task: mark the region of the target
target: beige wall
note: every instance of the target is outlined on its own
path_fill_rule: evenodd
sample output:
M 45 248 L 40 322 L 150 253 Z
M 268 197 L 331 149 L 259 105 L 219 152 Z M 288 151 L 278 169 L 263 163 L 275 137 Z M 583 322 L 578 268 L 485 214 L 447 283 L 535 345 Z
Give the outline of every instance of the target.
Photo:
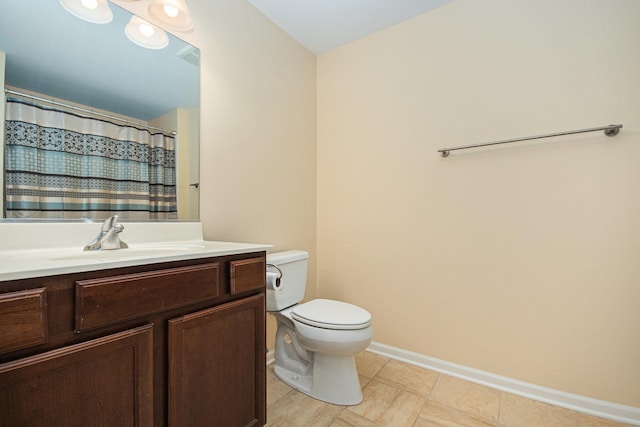
M 176 180 L 178 220 L 199 220 L 199 189 L 190 184 L 199 183 L 199 119 L 200 113 L 198 108 L 191 109 L 175 109 L 153 119 L 149 122 L 152 126 L 176 131 L 176 169 L 177 173 Z
M 207 239 L 273 243 L 274 250 L 307 249 L 312 253 L 308 296 L 334 297 L 362 305 L 375 315 L 375 341 L 552 388 L 640 407 L 640 309 L 640 264 L 635 261 L 640 250 L 639 147 L 640 60 L 636 41 L 640 39 L 640 3 L 634 0 L 596 1 L 489 1 L 458 0 L 417 18 L 317 58 L 317 169 L 316 162 L 316 58 L 297 44 L 243 0 L 189 0 L 197 30 L 182 37 L 202 50 L 201 173 L 201 218 Z M 438 157 L 437 148 L 608 124 L 624 123 L 621 135 L 611 139 L 597 133 Z M 268 336 L 272 347 L 273 323 Z
M 182 196 L 184 203 L 183 208 L 187 218 L 200 218 L 199 192 L 199 188 L 191 184 L 199 184 L 200 180 L 200 109 L 196 107 L 181 112 L 180 116 L 184 125 L 188 130 L 188 135 L 186 138 L 188 146 L 182 153 L 186 158 L 179 161 L 187 165 L 187 171 L 182 178 L 187 189 L 186 194 Z
M 247 2 L 234 0 L 201 0 L 189 2 L 199 34 L 197 45 L 201 50 L 202 89 L 201 114 L 201 160 L 200 215 L 206 239 L 213 240 L 254 242 L 273 244 L 273 251 L 292 249 L 308 250 L 315 260 L 316 235 L 316 95 L 315 56 L 294 41 Z M 308 295 L 315 295 L 315 261 L 311 263 Z M 269 315 L 268 345 L 273 348 L 274 322 Z
M 206 239 L 271 244 L 274 251 L 293 249 L 309 250 L 311 257 L 307 296 L 315 296 L 316 200 L 316 58 L 244 0 L 189 0 L 188 5 L 194 20 L 194 32 L 177 35 L 201 50 L 200 177 L 200 217 Z M 147 14 L 142 4 L 113 1 L 143 17 Z M 275 332 L 275 320 L 268 315 L 268 346 L 272 349 Z
M 535 384 L 640 408 L 640 44 L 640 2 L 635 0 L 559 1 L 457 0 L 431 12 L 318 57 L 318 296 L 355 302 L 373 313 L 374 341 Z M 605 125 L 622 122 L 625 128 L 615 139 L 596 133 L 455 153 L 445 160 L 436 153 L 438 148 Z
M 244 0 L 189 0 L 196 30 L 184 38 L 201 49 L 200 186 L 200 216 L 206 239 L 273 244 L 273 251 L 293 249 L 308 250 L 312 256 L 307 294 L 315 296 L 316 196 L 316 58 Z M 272 349 L 276 322 L 268 315 L 268 345 Z

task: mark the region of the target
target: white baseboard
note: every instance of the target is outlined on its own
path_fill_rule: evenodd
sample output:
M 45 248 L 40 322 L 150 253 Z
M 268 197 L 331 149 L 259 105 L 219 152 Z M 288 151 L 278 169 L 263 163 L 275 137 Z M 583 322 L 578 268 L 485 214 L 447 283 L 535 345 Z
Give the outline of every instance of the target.
M 524 382 L 441 360 L 372 341 L 367 351 L 392 359 L 418 366 L 500 390 L 535 400 L 599 417 L 630 424 L 640 426 L 640 408 L 626 406 L 564 392 Z

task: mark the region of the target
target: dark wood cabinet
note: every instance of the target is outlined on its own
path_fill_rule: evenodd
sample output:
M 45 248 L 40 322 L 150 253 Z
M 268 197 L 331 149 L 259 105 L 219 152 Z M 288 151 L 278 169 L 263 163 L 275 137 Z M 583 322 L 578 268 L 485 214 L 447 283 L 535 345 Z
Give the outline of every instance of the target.
M 254 296 L 188 315 L 169 321 L 169 426 L 175 427 L 188 426 L 255 426 L 264 424 L 265 408 L 262 403 L 266 396 L 266 386 L 263 372 L 265 349 L 264 327 L 265 323 L 264 309 L 265 299 L 263 294 Z M 205 395 L 200 390 L 209 390 Z
M 75 427 L 96 426 L 153 426 L 152 325 L 142 327 L 10 362 L 0 366 L 0 425 L 17 427 L 56 426 Z
M 259 252 L 76 273 L 56 276 L 0 282 L 0 427 L 35 426 L 154 426 L 260 426 L 266 424 L 265 253 Z
M 46 288 L 39 288 L 30 290 L 0 294 L 0 353 L 2 353 L 46 343 L 48 339 L 48 334 L 46 310 Z

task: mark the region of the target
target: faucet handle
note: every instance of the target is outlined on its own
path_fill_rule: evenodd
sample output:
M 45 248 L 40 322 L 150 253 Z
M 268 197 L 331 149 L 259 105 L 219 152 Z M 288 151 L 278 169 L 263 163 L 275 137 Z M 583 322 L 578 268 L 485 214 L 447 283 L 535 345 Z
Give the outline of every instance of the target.
M 120 240 L 117 234 L 122 232 L 124 229 L 124 225 L 118 223 L 118 215 L 113 215 L 104 221 L 101 227 L 101 230 L 97 237 L 90 243 L 84 247 L 84 251 L 88 251 L 102 249 L 119 249 L 128 248 L 128 245 Z
M 102 225 L 100 229 L 104 232 L 107 232 L 118 225 L 118 215 L 113 215 L 105 220 Z

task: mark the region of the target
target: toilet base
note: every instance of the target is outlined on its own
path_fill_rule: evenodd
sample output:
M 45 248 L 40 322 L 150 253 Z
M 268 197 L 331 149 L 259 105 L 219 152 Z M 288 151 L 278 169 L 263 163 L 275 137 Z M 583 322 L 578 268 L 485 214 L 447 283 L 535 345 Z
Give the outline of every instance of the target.
M 275 364 L 274 373 L 280 380 L 297 390 L 319 400 L 333 404 L 350 406 L 361 403 L 363 399 L 362 392 L 358 377 L 354 356 L 341 356 L 318 353 L 314 353 L 312 369 L 309 375 L 302 375 Z

